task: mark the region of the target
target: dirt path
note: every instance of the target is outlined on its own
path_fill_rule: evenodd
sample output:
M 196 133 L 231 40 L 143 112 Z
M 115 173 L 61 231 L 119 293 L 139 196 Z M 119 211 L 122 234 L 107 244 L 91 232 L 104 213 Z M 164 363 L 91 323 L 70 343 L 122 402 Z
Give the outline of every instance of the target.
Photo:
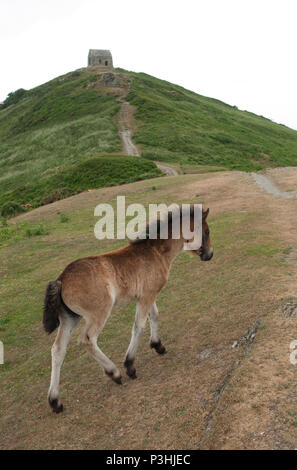
M 121 106 L 119 113 L 118 125 L 119 129 L 119 134 L 122 141 L 122 146 L 124 154 L 133 156 L 140 157 L 140 152 L 136 145 L 133 143 L 132 138 L 136 125 L 134 118 L 134 114 L 137 109 L 127 101 L 122 101 L 124 98 L 119 98 L 122 102 Z M 166 164 L 162 164 L 155 162 L 158 168 L 168 176 L 178 176 L 179 174 L 176 169 Z M 129 90 L 128 89 L 126 95 L 127 95 Z
M 164 172 L 167 176 L 179 176 L 179 174 L 176 169 L 170 166 L 156 162 L 156 164 L 160 170 Z
M 119 114 L 119 134 L 121 138 L 124 153 L 128 155 L 140 157 L 140 153 L 139 151 L 133 142 L 132 139 L 133 132 L 131 128 L 131 122 L 133 119 L 133 115 L 135 111 L 135 107 L 131 106 L 129 102 L 126 101 L 122 102 Z
M 282 198 L 288 199 L 297 197 L 297 191 L 291 192 L 284 191 L 278 187 L 272 179 L 268 176 L 262 173 L 252 173 L 252 177 L 253 177 L 255 181 L 260 187 L 262 189 L 268 193 Z

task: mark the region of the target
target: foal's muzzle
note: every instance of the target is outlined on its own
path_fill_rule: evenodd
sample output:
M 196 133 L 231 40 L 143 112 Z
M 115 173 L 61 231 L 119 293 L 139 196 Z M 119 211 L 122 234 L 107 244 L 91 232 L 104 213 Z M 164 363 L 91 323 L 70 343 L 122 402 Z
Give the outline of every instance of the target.
M 213 255 L 213 249 L 211 248 L 205 248 L 201 247 L 200 250 L 201 250 L 200 257 L 201 261 L 210 261 L 212 259 Z

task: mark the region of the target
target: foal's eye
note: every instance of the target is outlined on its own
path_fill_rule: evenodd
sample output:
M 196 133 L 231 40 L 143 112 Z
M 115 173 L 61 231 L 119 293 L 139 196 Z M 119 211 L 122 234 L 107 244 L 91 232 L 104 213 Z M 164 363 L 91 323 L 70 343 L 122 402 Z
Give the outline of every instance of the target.
M 209 236 L 209 229 L 206 229 L 205 234 L 207 236 Z

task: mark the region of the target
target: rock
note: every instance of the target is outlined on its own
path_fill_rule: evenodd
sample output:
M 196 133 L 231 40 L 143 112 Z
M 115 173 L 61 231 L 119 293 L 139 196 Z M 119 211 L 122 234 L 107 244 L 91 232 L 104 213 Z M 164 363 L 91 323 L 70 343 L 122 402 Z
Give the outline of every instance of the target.
M 100 76 L 100 84 L 107 87 L 117 87 L 121 85 L 118 82 L 117 77 L 114 73 L 110 72 L 105 72 L 107 73 L 102 73 Z
M 212 352 L 211 348 L 206 348 L 206 349 L 202 351 L 203 352 L 197 354 L 197 359 L 200 359 L 198 360 L 202 361 L 210 357 L 211 355 L 211 350 Z
M 284 317 L 297 317 L 297 300 L 293 300 L 293 301 L 288 302 L 281 307 L 282 312 Z

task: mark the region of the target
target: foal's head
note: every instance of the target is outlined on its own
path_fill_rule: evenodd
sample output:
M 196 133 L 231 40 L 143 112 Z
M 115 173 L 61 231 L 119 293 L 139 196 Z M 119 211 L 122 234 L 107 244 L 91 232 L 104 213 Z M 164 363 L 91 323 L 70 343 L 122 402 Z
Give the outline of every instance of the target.
M 206 220 L 209 213 L 209 208 L 206 211 L 202 210 L 202 245 L 198 248 L 188 249 L 189 252 L 200 256 L 201 261 L 209 261 L 213 256 L 213 249 L 211 245 L 209 228 Z M 156 226 L 156 237 L 151 239 L 150 238 L 151 226 L 147 224 L 143 237 L 129 242 L 133 245 L 146 244 L 150 245 L 154 244 L 156 239 L 162 242 L 161 231 L 161 219 L 155 220 Z M 178 207 L 173 212 L 169 212 L 168 216 L 166 220 L 168 224 L 168 232 L 169 240 L 172 240 L 173 226 L 173 222 L 176 216 L 179 216 L 178 221 L 182 224 L 181 216 L 182 216 L 182 209 Z M 190 227 L 191 237 L 189 240 L 185 235 L 181 236 L 182 230 L 182 225 L 180 227 L 180 236 L 186 243 L 193 243 L 195 240 L 195 222 L 194 220 L 195 216 L 194 205 L 190 209 Z
M 213 256 L 213 250 L 210 239 L 210 232 L 208 224 L 206 219 L 209 213 L 209 209 L 205 210 L 207 211 L 202 210 L 202 244 L 200 248 L 191 250 L 194 253 L 200 256 L 201 261 L 210 261 Z M 191 220 L 191 228 L 193 231 L 193 220 Z M 194 213 L 192 209 L 191 211 L 191 215 L 192 217 Z
M 209 209 L 205 210 L 207 211 L 203 211 L 202 216 L 202 245 L 200 249 L 196 252 L 200 255 L 200 259 L 203 261 L 210 261 L 213 256 L 213 250 L 210 239 L 210 232 L 209 227 L 206 220 L 209 213 Z

